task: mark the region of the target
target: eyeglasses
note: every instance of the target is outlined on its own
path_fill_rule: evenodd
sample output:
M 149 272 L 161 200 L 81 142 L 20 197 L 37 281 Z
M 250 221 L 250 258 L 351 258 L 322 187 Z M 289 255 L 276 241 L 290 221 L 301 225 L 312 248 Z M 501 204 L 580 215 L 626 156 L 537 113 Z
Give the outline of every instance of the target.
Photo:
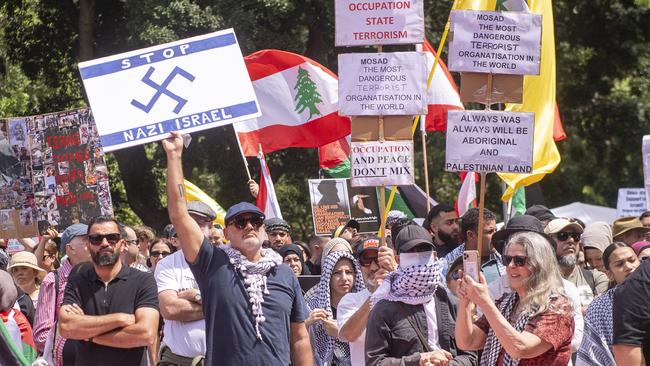
M 126 243 L 132 245 L 139 246 L 139 244 L 138 240 L 126 240 Z
M 562 241 L 566 241 L 570 236 L 575 242 L 579 242 L 581 238 L 581 234 L 576 232 L 559 232 L 554 235 L 556 236 L 558 240 Z
M 263 220 L 261 217 L 257 216 L 252 216 L 254 217 L 240 217 L 236 218 L 231 222 L 239 229 L 244 229 L 247 225 L 250 222 L 252 226 L 253 226 L 255 230 L 259 229 L 263 224 Z
M 650 260 L 650 256 L 643 256 L 638 259 L 643 262 L 643 261 Z
M 460 279 L 461 277 L 461 270 L 459 269 L 453 272 L 452 272 L 450 276 L 452 280 L 456 281 Z
M 172 253 L 168 252 L 163 252 L 157 251 L 154 251 L 150 252 L 150 257 L 155 257 L 153 258 L 160 257 L 164 258 Z
M 373 262 L 378 263 L 378 256 L 376 255 L 374 256 L 363 256 L 359 257 L 359 262 L 362 267 L 366 267 L 370 266 Z
M 109 244 L 114 245 L 120 241 L 122 236 L 118 233 L 111 233 L 109 234 L 98 234 L 88 235 L 89 242 L 93 245 L 100 245 L 102 244 L 104 239 L 107 239 L 106 240 Z
M 513 260 L 516 267 L 521 267 L 526 265 L 527 263 L 527 256 L 511 256 L 506 255 L 502 256 L 502 263 L 504 266 L 508 266 Z

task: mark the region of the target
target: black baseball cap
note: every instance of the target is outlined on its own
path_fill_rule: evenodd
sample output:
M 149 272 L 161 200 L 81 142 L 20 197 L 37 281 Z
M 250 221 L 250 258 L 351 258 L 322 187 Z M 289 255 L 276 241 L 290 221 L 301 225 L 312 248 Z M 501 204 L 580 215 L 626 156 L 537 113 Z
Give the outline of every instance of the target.
M 434 246 L 430 233 L 423 227 L 416 225 L 409 225 L 404 227 L 394 239 L 394 243 L 398 254 L 408 251 L 421 244 L 425 244 L 429 246 L 433 252 Z
M 498 252 L 502 254 L 507 240 L 513 234 L 520 232 L 534 232 L 543 236 L 551 245 L 554 249 L 556 245 L 554 240 L 544 233 L 544 225 L 540 220 L 533 216 L 524 214 L 526 215 L 521 215 L 512 217 L 503 228 L 495 233 L 492 237 L 491 242 L 493 246 Z

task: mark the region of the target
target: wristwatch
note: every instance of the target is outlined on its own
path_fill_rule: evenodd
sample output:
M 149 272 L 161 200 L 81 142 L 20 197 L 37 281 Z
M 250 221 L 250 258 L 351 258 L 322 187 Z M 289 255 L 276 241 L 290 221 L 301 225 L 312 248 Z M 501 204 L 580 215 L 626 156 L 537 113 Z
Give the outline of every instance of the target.
M 194 295 L 194 298 L 195 302 L 200 303 L 202 302 L 202 299 L 201 294 L 202 293 L 198 292 Z

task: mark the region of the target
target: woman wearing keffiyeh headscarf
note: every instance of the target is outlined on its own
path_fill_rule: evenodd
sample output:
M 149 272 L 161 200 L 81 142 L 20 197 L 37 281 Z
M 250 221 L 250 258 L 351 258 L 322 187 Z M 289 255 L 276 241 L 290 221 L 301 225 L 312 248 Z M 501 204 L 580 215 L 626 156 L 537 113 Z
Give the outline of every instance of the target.
M 586 312 L 583 339 L 578 354 L 576 366 L 586 365 L 599 366 L 613 365 L 616 363 L 612 352 L 613 336 L 613 303 L 615 288 L 611 289 L 596 298 L 589 306 Z M 640 263 L 633 249 L 627 244 L 620 242 L 615 242 L 607 247 L 603 252 L 604 269 L 612 282 L 617 285 L 621 284 L 626 278 L 636 270 Z
M 491 365 L 529 365 L 562 366 L 567 365 L 571 357 L 571 340 L 573 333 L 572 305 L 564 292 L 561 276 L 552 246 L 544 236 L 533 232 L 522 232 L 513 235 L 506 246 L 502 257 L 509 283 L 514 292 L 503 295 L 495 304 L 490 298 L 484 276 L 480 275 L 480 282 L 476 282 L 467 275 L 460 280 L 458 292 L 460 300 L 459 311 L 455 332 L 456 341 L 461 349 L 474 350 L 484 349 L 480 361 L 480 366 Z M 469 310 L 472 302 L 483 310 L 483 316 L 474 323 Z
M 339 365 L 338 366 L 350 365 L 350 352 L 348 343 L 338 340 L 338 329 L 336 319 L 336 309 L 341 298 L 349 292 L 357 292 L 363 290 L 365 286 L 358 262 L 348 251 L 333 251 L 326 257 L 322 267 L 321 279 L 315 290 L 304 297 L 311 314 L 305 322 L 308 327 L 311 340 L 314 358 L 314 365 L 319 366 Z

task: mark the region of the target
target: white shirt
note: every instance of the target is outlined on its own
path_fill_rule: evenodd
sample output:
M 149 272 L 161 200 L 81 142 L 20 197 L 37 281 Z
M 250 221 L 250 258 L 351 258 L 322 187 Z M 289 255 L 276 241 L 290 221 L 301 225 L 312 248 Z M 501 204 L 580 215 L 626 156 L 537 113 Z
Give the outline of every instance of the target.
M 347 322 L 361 307 L 370 296 L 370 292 L 366 289 L 355 293 L 348 293 L 340 300 L 337 309 L 337 323 L 339 331 L 339 337 L 340 339 L 349 343 L 351 358 L 351 366 L 365 366 L 365 328 L 361 335 L 355 340 L 352 341 L 345 339 L 341 336 L 340 331 Z
M 572 348 L 572 352 L 577 352 L 582 341 L 584 326 L 584 320 L 581 309 L 581 299 L 578 290 L 574 284 L 564 279 L 562 279 L 565 292 L 572 304 L 573 308 L 574 331 L 571 343 Z M 488 285 L 490 296 L 494 301 L 500 299 L 503 294 L 512 292 L 508 282 L 507 276 L 503 276 Z
M 193 358 L 199 355 L 205 355 L 206 349 L 205 321 L 203 319 L 189 322 L 184 322 L 165 319 L 164 326 L 164 338 L 163 343 L 168 346 L 173 353 L 181 356 Z M 158 293 L 167 290 L 173 290 L 178 292 L 190 289 L 198 289 L 198 285 L 181 251 L 180 250 L 159 261 L 156 267 L 155 276 L 158 288 Z
M 435 298 L 428 302 L 430 303 L 424 304 L 424 309 L 426 317 L 427 323 L 427 339 L 429 347 L 433 350 L 440 350 L 439 339 L 437 324 L 437 320 L 435 304 Z

